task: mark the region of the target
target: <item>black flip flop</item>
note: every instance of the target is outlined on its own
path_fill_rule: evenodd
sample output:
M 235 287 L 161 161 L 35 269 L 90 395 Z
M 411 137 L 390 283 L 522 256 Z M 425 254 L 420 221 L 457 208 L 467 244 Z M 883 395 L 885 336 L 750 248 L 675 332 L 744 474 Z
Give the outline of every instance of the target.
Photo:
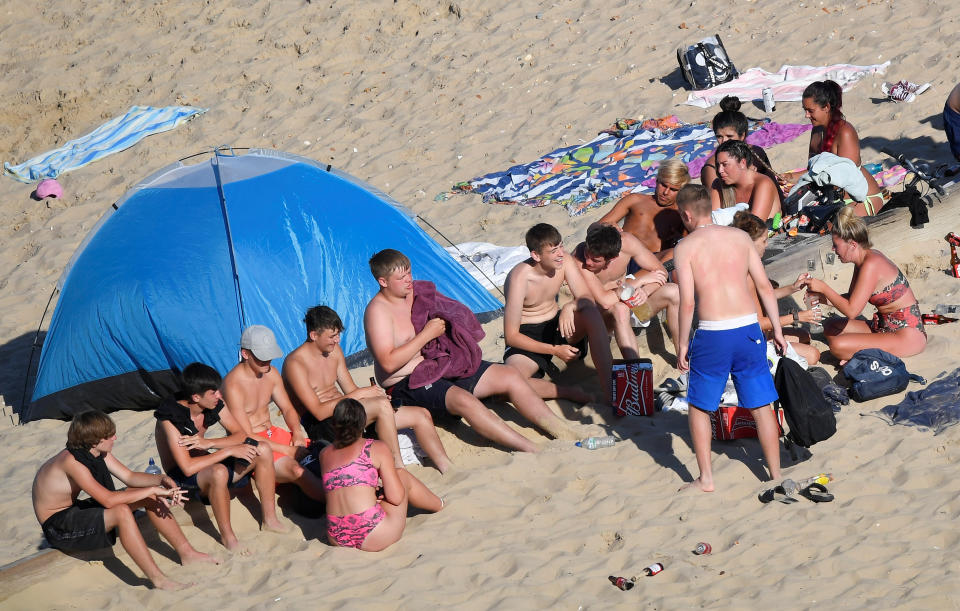
M 757 496 L 760 502 L 765 504 L 775 500 L 785 504 L 790 504 L 798 502 L 798 500 L 789 494 L 782 484 L 775 487 L 764 491 Z
M 818 483 L 815 482 L 799 491 L 800 495 L 816 503 L 829 502 L 834 500 L 834 495 L 828 492 L 826 487 Z

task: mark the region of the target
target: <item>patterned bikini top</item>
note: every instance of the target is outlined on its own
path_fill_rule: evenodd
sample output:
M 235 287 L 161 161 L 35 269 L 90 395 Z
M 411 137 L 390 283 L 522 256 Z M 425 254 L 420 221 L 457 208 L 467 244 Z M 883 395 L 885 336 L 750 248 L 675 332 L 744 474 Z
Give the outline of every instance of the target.
M 375 488 L 378 480 L 378 472 L 372 463 L 370 453 L 370 447 L 373 440 L 367 439 L 358 457 L 349 463 L 331 470 L 322 475 L 322 483 L 325 491 L 329 492 L 337 489 L 355 486 L 367 486 Z
M 891 283 L 882 289 L 872 294 L 868 301 L 877 308 L 894 302 L 901 298 L 909 289 L 909 284 L 902 272 L 898 268 L 898 275 Z

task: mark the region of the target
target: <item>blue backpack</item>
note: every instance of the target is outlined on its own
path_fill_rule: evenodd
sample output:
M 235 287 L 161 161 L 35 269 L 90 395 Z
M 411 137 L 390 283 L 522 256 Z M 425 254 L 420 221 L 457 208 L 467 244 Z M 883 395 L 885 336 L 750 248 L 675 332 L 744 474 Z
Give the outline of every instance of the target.
M 910 381 L 915 381 L 926 384 L 925 379 L 918 375 L 910 374 L 902 360 L 896 356 L 880 349 L 865 349 L 857 352 L 852 357 L 843 367 L 843 373 L 851 381 L 850 397 L 856 401 L 861 402 L 898 393 L 906 389 Z

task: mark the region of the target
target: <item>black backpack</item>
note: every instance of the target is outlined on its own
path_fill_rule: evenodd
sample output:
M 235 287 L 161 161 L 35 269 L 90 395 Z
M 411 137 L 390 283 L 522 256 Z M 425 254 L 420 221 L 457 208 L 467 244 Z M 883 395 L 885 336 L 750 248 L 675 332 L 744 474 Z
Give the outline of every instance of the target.
M 797 363 L 787 358 L 781 358 L 773 380 L 779 397 L 778 403 L 783 408 L 785 418 L 789 428 L 786 439 L 794 444 L 807 448 L 820 441 L 830 438 L 836 431 L 836 419 L 832 407 L 825 399 L 814 378 Z
M 698 90 L 706 89 L 735 79 L 740 75 L 727 53 L 719 35 L 715 35 L 688 46 L 680 46 L 677 50 L 677 59 L 684 77 L 687 82 L 693 89 Z

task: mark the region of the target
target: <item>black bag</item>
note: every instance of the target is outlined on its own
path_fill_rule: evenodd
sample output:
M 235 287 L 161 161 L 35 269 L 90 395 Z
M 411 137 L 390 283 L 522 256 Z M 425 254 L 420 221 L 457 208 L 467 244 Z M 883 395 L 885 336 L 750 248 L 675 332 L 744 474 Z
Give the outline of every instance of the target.
M 856 401 L 861 402 L 898 393 L 906 389 L 910 381 L 925 383 L 925 379 L 918 375 L 910 374 L 902 360 L 896 356 L 880 349 L 866 349 L 856 352 L 843 368 L 843 373 L 851 382 L 850 397 Z
M 739 73 L 727 53 L 718 34 L 704 39 L 692 45 L 677 48 L 677 59 L 684 77 L 688 84 L 695 90 L 706 89 L 736 79 Z
M 789 428 L 786 439 L 791 442 L 806 448 L 818 442 L 830 438 L 836 431 L 836 418 L 831 405 L 827 402 L 812 376 L 796 362 L 783 357 L 779 362 L 774 379 L 775 386 L 779 397 L 778 403 L 783 408 L 785 418 Z

